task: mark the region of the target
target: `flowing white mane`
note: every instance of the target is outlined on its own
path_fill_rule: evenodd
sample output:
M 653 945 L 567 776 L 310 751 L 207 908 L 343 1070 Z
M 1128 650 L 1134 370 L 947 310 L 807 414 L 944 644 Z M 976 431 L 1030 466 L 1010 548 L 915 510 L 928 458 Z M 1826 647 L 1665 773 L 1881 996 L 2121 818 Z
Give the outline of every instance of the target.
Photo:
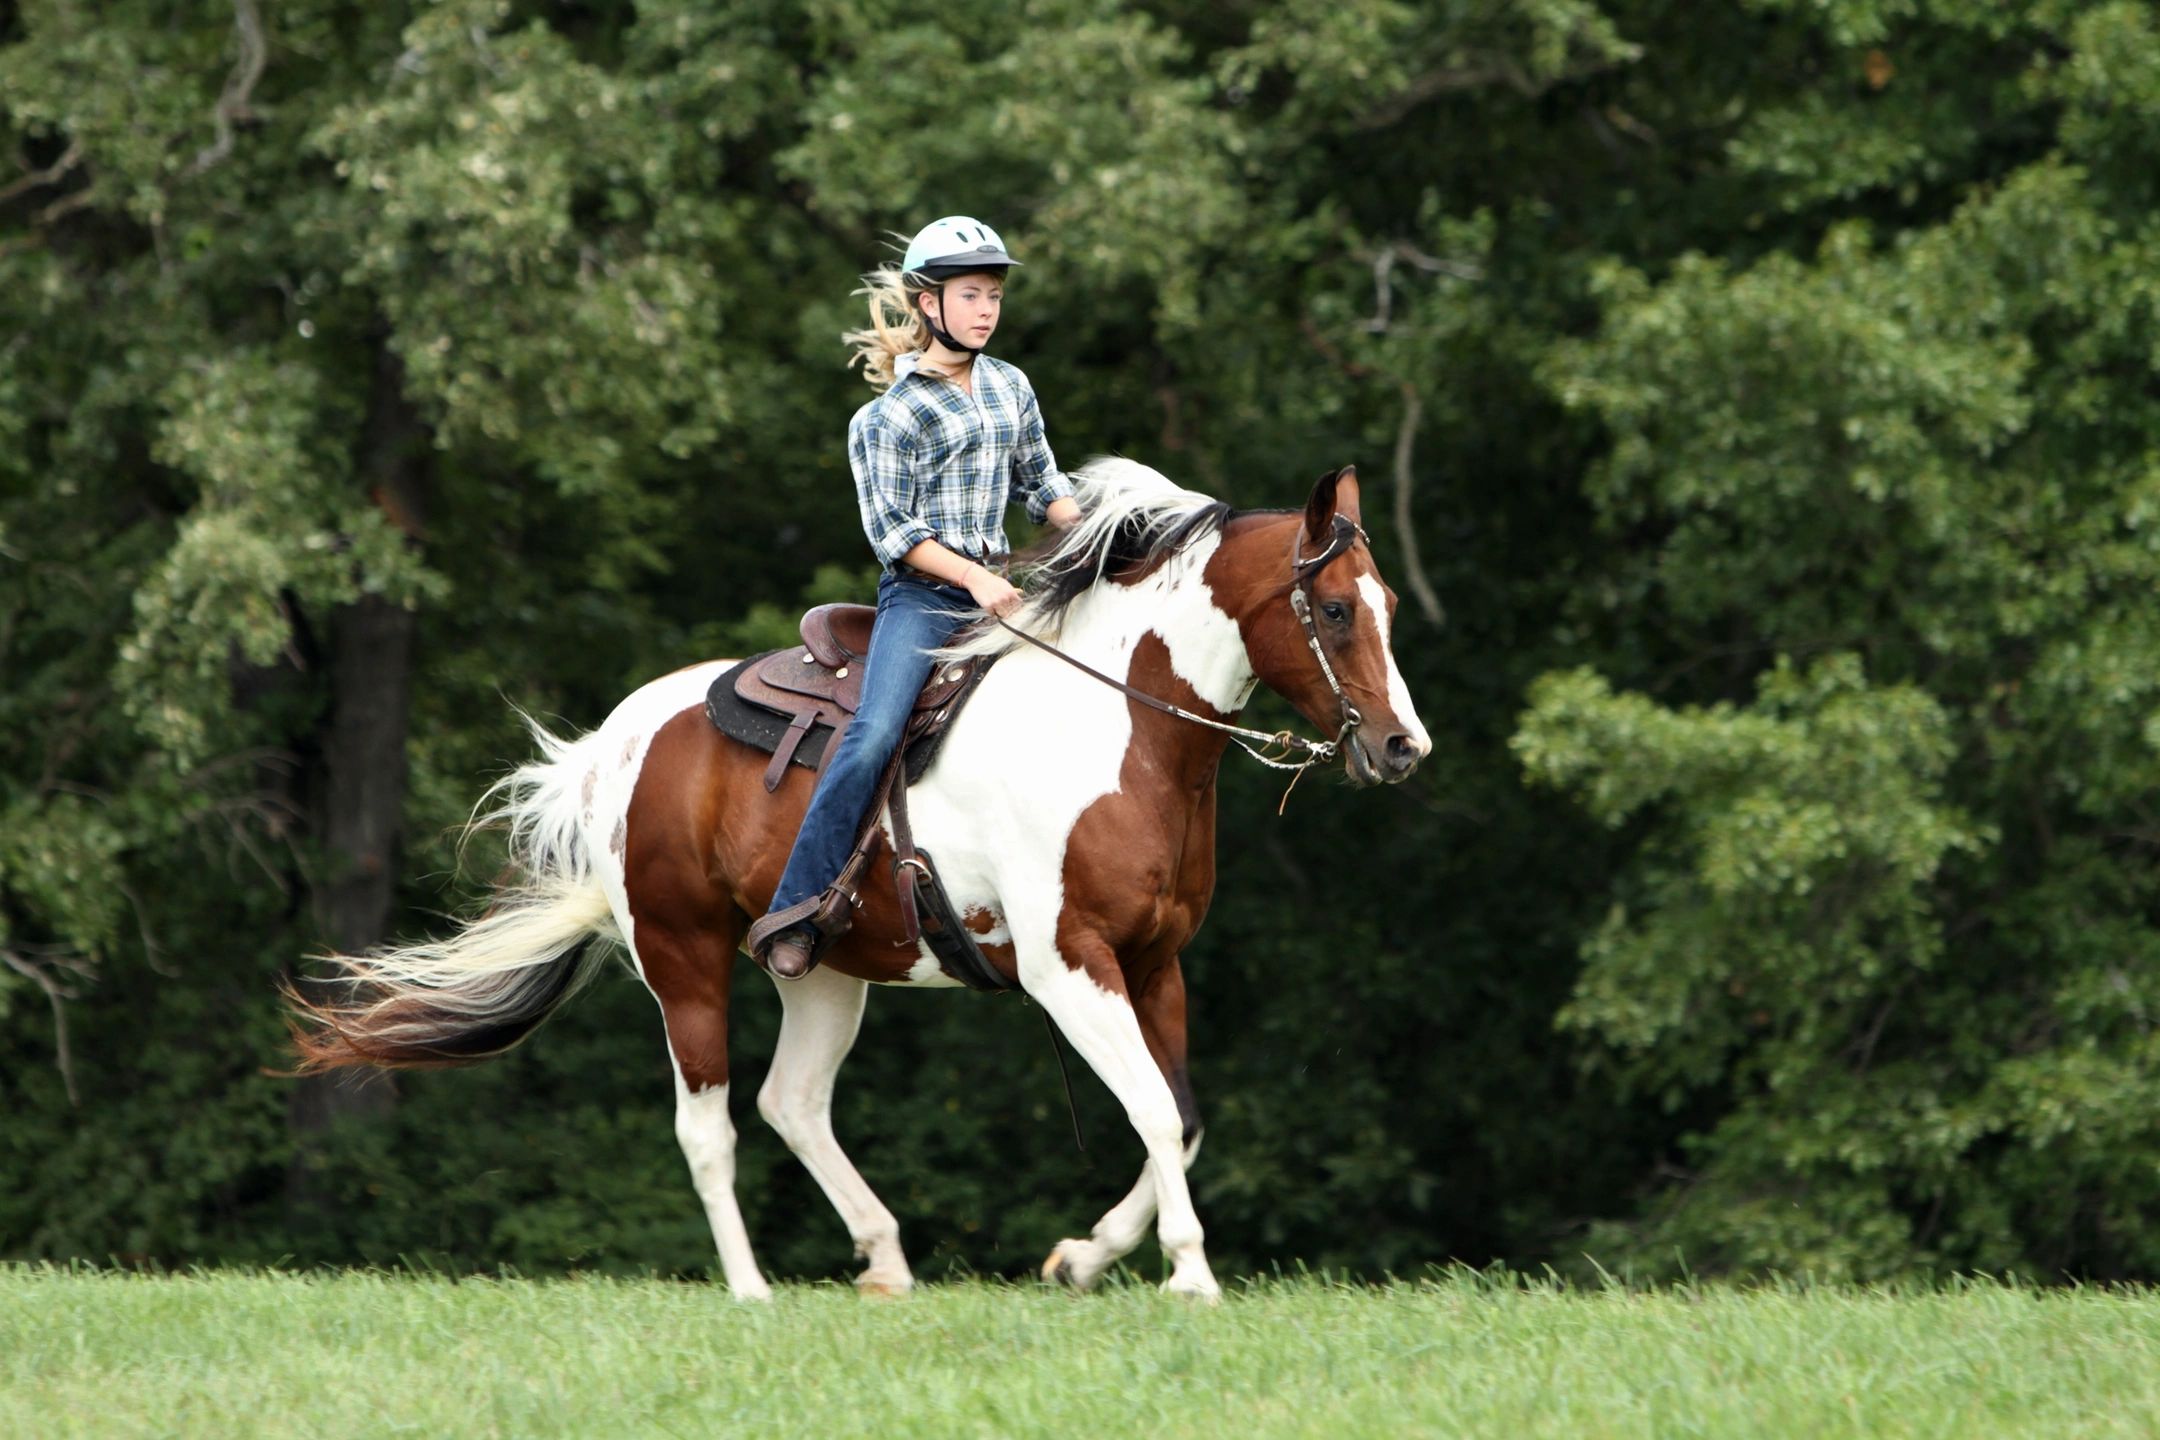
M 1071 604 L 1112 570 L 1173 550 L 1221 523 L 1231 513 L 1228 504 L 1180 487 L 1149 466 L 1121 457 L 1100 457 L 1069 473 L 1083 519 L 1057 538 L 1054 548 L 1031 563 L 1021 581 L 1027 598 L 1008 622 L 1017 629 L 1047 639 L 1054 636 Z M 988 622 L 971 628 L 938 654 L 945 658 L 1001 654 L 1021 643 L 1008 630 Z

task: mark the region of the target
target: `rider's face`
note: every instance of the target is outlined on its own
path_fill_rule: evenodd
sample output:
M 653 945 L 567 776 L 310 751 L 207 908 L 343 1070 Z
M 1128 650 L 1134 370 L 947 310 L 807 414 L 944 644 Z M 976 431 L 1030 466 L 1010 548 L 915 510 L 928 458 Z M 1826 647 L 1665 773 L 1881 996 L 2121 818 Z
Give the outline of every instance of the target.
M 927 291 L 922 302 L 926 313 L 962 344 L 979 349 L 987 343 L 999 320 L 1002 298 L 1002 279 L 995 274 L 981 273 L 960 276 L 945 283 L 940 290 Z

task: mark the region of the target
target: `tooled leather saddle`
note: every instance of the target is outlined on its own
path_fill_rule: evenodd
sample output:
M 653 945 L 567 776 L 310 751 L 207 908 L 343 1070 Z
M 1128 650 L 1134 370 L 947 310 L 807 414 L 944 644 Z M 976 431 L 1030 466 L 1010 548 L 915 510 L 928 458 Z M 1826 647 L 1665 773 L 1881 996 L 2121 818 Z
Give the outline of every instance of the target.
M 815 771 L 854 716 L 861 699 L 862 670 L 876 613 L 873 606 L 854 604 L 824 604 L 807 611 L 800 621 L 801 647 L 768 652 L 737 665 L 716 680 L 707 697 L 708 716 L 719 730 L 773 754 L 763 778 L 768 793 L 779 788 L 791 762 Z M 917 779 L 934 753 L 934 743 L 956 713 L 987 663 L 979 659 L 946 664 L 933 673 L 917 700 L 907 731 L 909 780 Z M 743 707 L 760 714 L 740 715 Z

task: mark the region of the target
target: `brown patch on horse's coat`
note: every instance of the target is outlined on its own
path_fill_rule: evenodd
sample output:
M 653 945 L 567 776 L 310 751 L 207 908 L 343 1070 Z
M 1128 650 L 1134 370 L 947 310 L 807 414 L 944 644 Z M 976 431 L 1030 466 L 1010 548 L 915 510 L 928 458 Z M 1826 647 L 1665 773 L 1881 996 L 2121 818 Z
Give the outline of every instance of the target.
M 715 878 L 707 848 L 698 838 L 714 833 L 723 786 L 710 741 L 719 738 L 696 707 L 683 710 L 655 731 L 618 834 L 627 826 L 628 842 L 621 854 L 632 922 L 628 936 L 644 979 L 662 1005 L 669 1043 L 685 1085 L 693 1094 L 728 1082 L 727 1014 L 735 949 L 748 922 Z
M 963 924 L 977 939 L 978 949 L 993 966 L 1010 979 L 1017 980 L 1018 970 L 1017 952 L 1010 940 L 999 942 L 986 941 L 981 938 L 1005 926 L 1006 922 L 1003 916 L 988 908 L 977 907 L 967 911 L 963 917 Z
M 1226 742 L 1221 736 L 1127 700 L 1133 727 L 1116 791 L 1098 798 L 1083 812 L 1067 842 L 1063 880 L 1066 902 L 1057 924 L 1060 956 L 1108 992 L 1125 994 L 1136 1010 L 1151 1052 L 1172 1080 L 1184 1064 L 1183 993 L 1178 957 L 1204 918 L 1213 891 L 1216 776 Z M 1174 670 L 1166 642 L 1150 631 L 1136 646 L 1126 680 L 1136 688 L 1202 714 L 1216 714 Z M 1175 1005 L 1150 1001 L 1168 985 L 1175 991 Z
M 593 817 L 595 793 L 597 782 L 597 767 L 588 769 L 584 776 L 581 788 L 581 800 L 583 815 L 586 821 L 590 822 Z
M 624 858 L 627 835 L 627 816 L 618 816 L 610 837 L 609 850 L 619 861 Z
M 621 753 L 618 759 L 618 768 L 626 768 L 630 763 L 634 755 L 640 736 L 632 735 L 625 740 Z

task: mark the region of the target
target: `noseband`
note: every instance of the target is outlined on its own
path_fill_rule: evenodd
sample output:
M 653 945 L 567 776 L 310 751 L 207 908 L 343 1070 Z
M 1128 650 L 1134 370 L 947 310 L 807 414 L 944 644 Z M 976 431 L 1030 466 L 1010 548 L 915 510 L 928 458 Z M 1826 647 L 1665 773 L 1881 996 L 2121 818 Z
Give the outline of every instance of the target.
M 1362 716 L 1346 695 L 1325 653 L 1311 612 L 1310 585 L 1319 572 L 1360 540 L 1370 540 L 1361 525 L 1337 513 L 1328 544 L 1309 558 L 1302 555 L 1302 523 L 1293 537 L 1289 601 L 1322 672 L 1339 705 L 1342 724 L 1333 740 L 1315 742 L 1284 731 L 1269 733 L 1212 720 L 1145 693 L 1102 672 L 999 617 L 991 617 L 1009 633 L 1053 655 L 1130 698 L 1153 709 L 1228 735 L 1242 750 L 1268 767 L 1302 773 L 1308 768 L 1333 760 L 1362 723 Z

